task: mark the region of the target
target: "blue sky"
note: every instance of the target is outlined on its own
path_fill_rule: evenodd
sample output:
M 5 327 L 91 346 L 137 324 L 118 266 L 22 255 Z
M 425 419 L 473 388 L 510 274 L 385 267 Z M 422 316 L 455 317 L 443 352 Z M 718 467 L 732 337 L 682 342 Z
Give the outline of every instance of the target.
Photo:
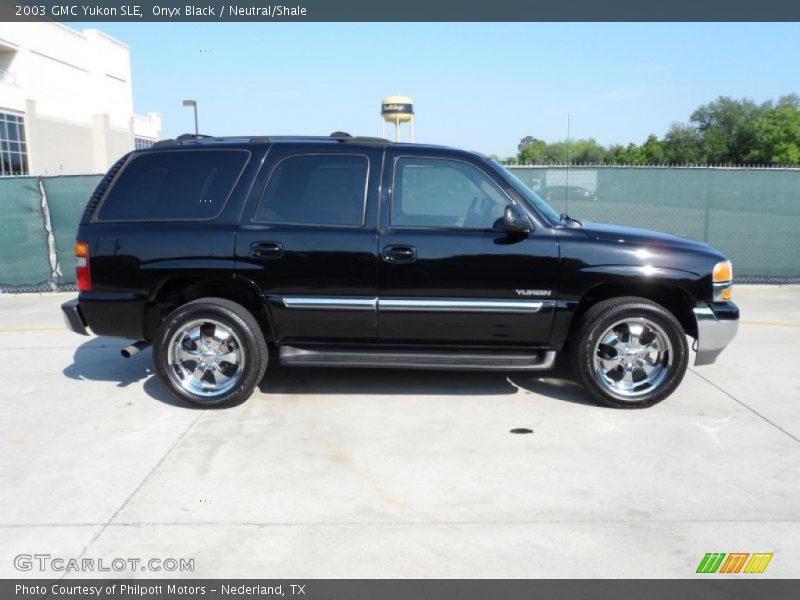
M 97 27 L 131 46 L 135 107 L 138 112 L 161 111 L 166 137 L 193 130 L 191 110 L 181 106 L 182 98 L 198 99 L 201 132 L 218 135 L 249 134 L 327 134 L 337 129 L 363 135 L 380 134 L 379 101 L 388 94 L 404 94 L 415 99 L 417 141 L 452 145 L 505 156 L 514 153 L 519 139 L 529 134 L 549 141 L 565 138 L 568 113 L 573 137 L 593 137 L 603 144 L 641 142 L 651 133 L 662 135 L 673 121 L 685 121 L 697 106 L 722 94 L 763 101 L 792 92 L 800 93 L 800 24 L 597 24 L 495 24 L 421 23 L 398 24 L 276 23 L 254 24 L 220 23 L 71 24 L 76 28 Z

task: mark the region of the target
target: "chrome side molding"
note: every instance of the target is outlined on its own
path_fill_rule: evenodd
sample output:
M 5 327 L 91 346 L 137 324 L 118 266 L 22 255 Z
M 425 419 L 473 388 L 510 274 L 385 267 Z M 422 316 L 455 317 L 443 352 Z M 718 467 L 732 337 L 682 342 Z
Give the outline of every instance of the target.
M 379 310 L 390 312 L 404 312 L 408 311 L 427 312 L 474 312 L 497 313 L 532 313 L 539 312 L 544 305 L 543 301 L 515 300 L 477 300 L 458 298 L 428 299 L 412 298 L 389 298 L 379 298 L 378 303 Z
M 295 296 L 283 296 L 282 301 L 286 308 L 295 309 L 340 310 L 379 310 L 389 312 L 455 312 L 478 313 L 537 313 L 551 301 L 488 299 L 451 298 L 357 297 Z
M 282 299 L 285 307 L 292 309 L 342 310 L 373 311 L 377 310 L 377 298 L 359 297 L 327 297 L 319 296 L 315 297 L 293 296 L 284 296 Z

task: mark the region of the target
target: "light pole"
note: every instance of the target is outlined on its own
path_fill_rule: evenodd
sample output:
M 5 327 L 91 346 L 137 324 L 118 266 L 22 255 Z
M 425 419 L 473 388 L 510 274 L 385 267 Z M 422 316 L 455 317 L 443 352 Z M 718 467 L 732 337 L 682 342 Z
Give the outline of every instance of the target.
M 197 104 L 196 100 L 183 100 L 183 107 L 193 107 L 194 111 L 195 132 L 195 136 L 199 136 L 198 119 L 197 108 Z

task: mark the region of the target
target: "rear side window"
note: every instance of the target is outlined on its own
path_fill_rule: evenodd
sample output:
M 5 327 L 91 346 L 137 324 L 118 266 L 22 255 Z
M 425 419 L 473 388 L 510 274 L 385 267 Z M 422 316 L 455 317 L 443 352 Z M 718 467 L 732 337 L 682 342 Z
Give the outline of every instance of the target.
M 211 219 L 219 214 L 248 159 L 250 153 L 239 150 L 188 150 L 182 151 L 146 153 L 136 157 L 128 164 L 110 190 L 98 213 L 98 220 L 148 220 Z
M 332 154 L 328 155 L 299 155 L 286 158 L 277 165 L 270 177 L 255 218 L 259 221 L 275 223 L 352 226 L 362 226 L 364 221 L 364 211 L 369 160 L 363 155 Z

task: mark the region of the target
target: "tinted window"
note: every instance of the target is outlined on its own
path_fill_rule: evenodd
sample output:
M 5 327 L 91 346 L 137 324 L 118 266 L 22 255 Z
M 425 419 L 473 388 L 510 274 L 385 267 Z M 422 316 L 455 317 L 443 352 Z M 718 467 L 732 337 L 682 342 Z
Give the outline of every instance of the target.
M 287 158 L 280 162 L 272 173 L 264 193 L 256 218 L 260 221 L 284 223 L 347 225 L 356 226 L 363 225 L 368 162 L 365 156 L 338 155 L 300 155 Z
M 464 162 L 429 158 L 401 158 L 396 161 L 391 216 L 392 225 L 406 227 L 430 227 L 484 229 L 494 228 L 498 219 L 502 217 L 504 209 L 510 201 L 494 183 L 478 169 Z
M 99 212 L 98 219 L 105 220 L 206 219 L 215 217 L 222 209 L 249 156 L 247 151 L 215 150 L 182 151 L 147 153 L 134 158 L 113 185 Z

